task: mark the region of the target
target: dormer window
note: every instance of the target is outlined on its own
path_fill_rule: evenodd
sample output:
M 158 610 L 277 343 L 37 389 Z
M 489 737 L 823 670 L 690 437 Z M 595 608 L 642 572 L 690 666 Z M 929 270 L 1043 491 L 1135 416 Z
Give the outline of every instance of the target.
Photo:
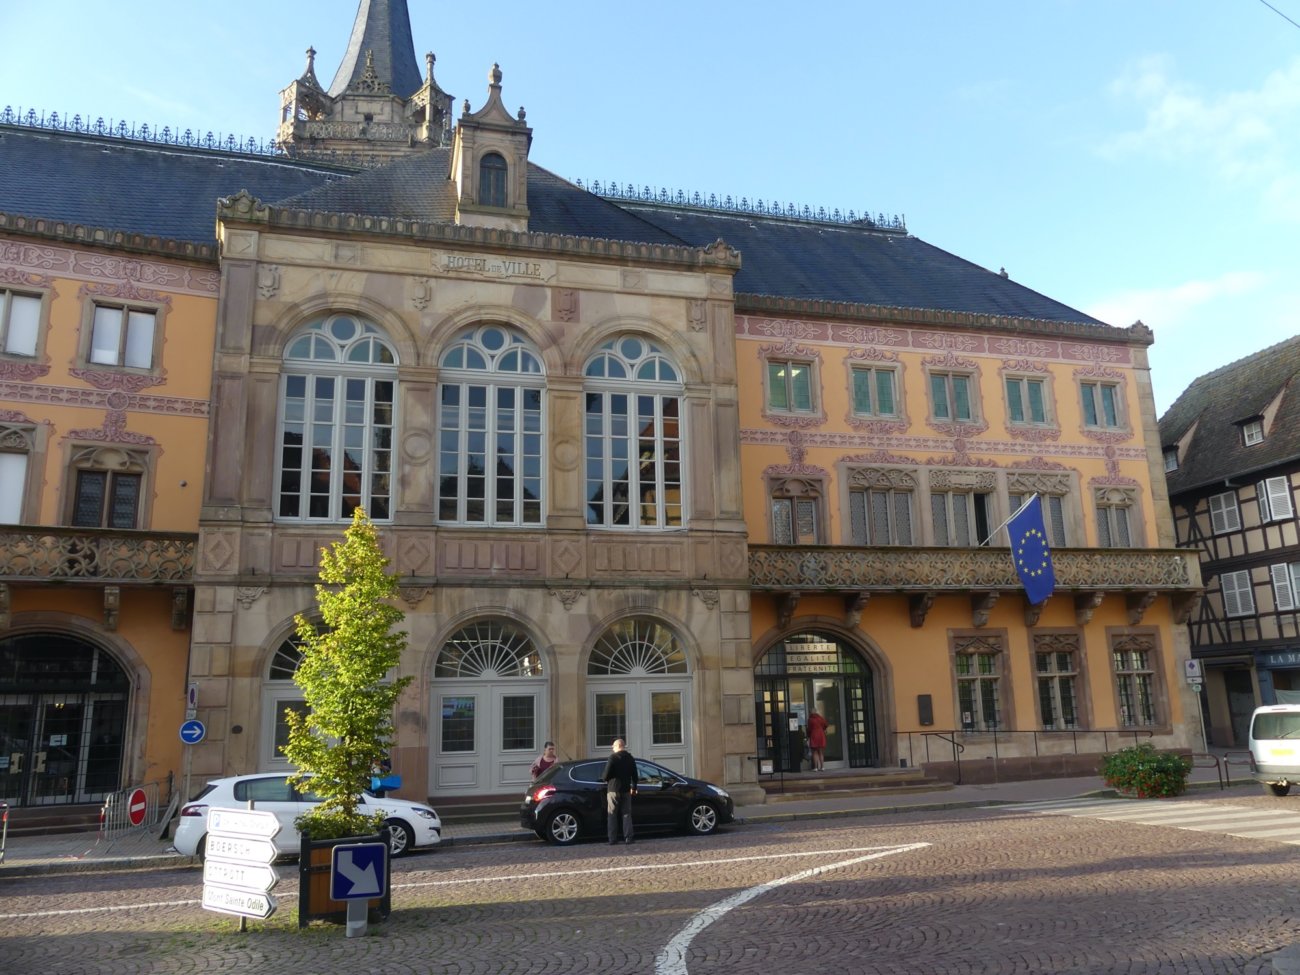
M 1164 471 L 1167 473 L 1178 470 L 1179 466 L 1178 450 L 1175 446 L 1174 448 L 1166 448 L 1163 453 L 1164 463 Z
M 506 184 L 508 168 L 505 159 L 498 153 L 488 153 L 480 160 L 479 175 L 479 204 L 487 206 L 506 207 L 507 203 Z
M 1256 445 L 1262 442 L 1264 438 L 1263 419 L 1258 417 L 1242 423 L 1242 432 L 1244 444 L 1248 446 Z

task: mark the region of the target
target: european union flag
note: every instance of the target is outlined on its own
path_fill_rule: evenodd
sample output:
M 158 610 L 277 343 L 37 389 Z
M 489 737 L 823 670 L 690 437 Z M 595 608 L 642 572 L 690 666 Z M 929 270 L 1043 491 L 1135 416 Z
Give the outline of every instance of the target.
M 1040 497 L 1035 493 L 1009 518 L 1008 529 L 1011 541 L 1011 551 L 1016 570 L 1030 604 L 1038 604 L 1046 600 L 1054 591 L 1055 581 L 1053 565 L 1044 523 Z

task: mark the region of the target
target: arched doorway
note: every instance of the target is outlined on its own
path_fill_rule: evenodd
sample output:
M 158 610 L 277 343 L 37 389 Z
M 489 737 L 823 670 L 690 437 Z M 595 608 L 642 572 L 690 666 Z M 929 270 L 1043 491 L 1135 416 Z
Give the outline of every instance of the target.
M 431 750 L 431 788 L 435 795 L 491 794 L 525 789 L 531 780 L 530 767 L 548 731 L 547 696 L 541 656 L 531 638 L 508 621 L 484 619 L 461 628 L 441 647 L 434 669 L 432 712 L 434 732 Z
M 755 690 L 757 755 L 773 763 L 772 771 L 800 771 L 808 769 L 806 746 L 807 721 L 814 709 L 819 709 L 828 722 L 825 761 L 826 768 L 854 768 L 879 766 L 880 752 L 876 715 L 873 670 L 855 649 L 832 636 L 815 633 L 799 633 L 788 636 L 767 651 L 755 668 Z
M 120 787 L 130 683 L 125 671 L 106 649 L 64 634 L 34 633 L 0 639 L 0 800 L 15 806 L 28 806 L 98 802 Z
M 682 773 L 693 774 L 693 756 L 690 744 L 691 682 L 686 652 L 681 640 L 666 626 L 651 619 L 629 618 L 612 625 L 597 640 L 588 659 L 588 721 L 593 755 L 607 755 L 614 739 L 623 738 L 634 756 L 651 759 Z

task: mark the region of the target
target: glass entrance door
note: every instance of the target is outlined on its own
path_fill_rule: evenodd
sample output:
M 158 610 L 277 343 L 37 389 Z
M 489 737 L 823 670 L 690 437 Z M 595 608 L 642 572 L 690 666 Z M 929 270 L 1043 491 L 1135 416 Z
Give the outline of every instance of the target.
M 845 768 L 844 735 L 842 717 L 844 711 L 840 681 L 830 678 L 790 679 L 790 710 L 798 722 L 798 730 L 802 733 L 805 752 L 802 768 L 806 770 L 812 768 L 808 743 L 808 721 L 814 711 L 819 711 L 827 721 L 824 766 L 828 768 Z
M 14 806 L 23 805 L 33 758 L 36 720 L 36 706 L 24 696 L 14 695 L 0 696 L 0 800 Z

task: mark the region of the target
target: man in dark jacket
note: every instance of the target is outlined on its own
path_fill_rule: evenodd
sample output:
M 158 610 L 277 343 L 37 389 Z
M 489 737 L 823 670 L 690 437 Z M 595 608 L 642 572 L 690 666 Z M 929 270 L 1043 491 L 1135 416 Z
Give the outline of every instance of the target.
M 633 840 L 632 797 L 636 794 L 637 778 L 637 768 L 635 759 L 626 749 L 624 740 L 620 738 L 612 742 L 612 751 L 602 775 L 607 791 L 607 817 L 608 841 L 612 845 L 618 841 L 620 819 L 625 844 L 631 844 Z

